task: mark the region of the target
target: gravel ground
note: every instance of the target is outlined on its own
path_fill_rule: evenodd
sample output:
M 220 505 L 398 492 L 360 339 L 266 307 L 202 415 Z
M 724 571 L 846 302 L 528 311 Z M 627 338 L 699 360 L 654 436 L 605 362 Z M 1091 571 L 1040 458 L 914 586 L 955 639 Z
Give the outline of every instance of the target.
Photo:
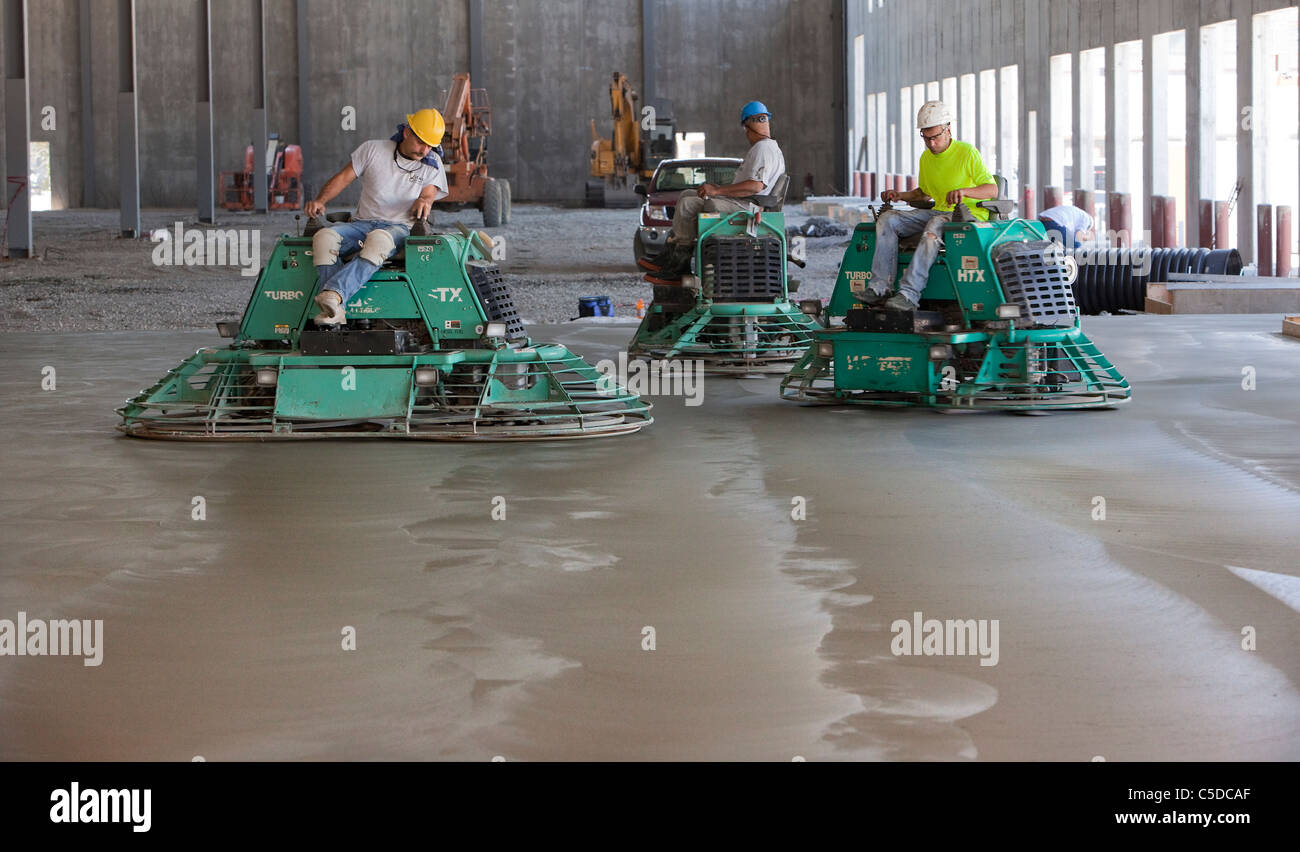
M 234 266 L 171 266 L 154 264 L 155 242 L 118 238 L 118 211 L 81 209 L 34 213 L 34 229 L 38 258 L 0 262 L 0 331 L 58 331 L 210 328 L 216 320 L 241 316 L 254 281 Z M 618 314 L 630 314 L 638 297 L 650 302 L 651 285 L 643 281 L 632 259 L 632 242 L 638 219 L 637 210 L 592 210 L 517 203 L 509 225 L 488 232 L 506 237 L 505 267 L 521 314 L 528 322 L 562 322 L 576 316 L 579 296 L 610 295 Z M 796 298 L 829 297 L 847 236 L 806 240 L 807 269 L 791 266 L 792 277 L 802 282 Z M 297 232 L 293 213 L 250 214 L 222 212 L 217 228 L 257 229 L 263 263 L 280 234 Z M 148 210 L 141 217 L 146 234 L 156 229 L 199 228 L 192 210 Z M 481 214 L 474 209 L 456 213 L 438 212 L 437 225 L 451 228 L 458 219 L 473 228 L 482 228 Z M 809 218 L 792 205 L 786 209 L 787 225 L 800 225 Z

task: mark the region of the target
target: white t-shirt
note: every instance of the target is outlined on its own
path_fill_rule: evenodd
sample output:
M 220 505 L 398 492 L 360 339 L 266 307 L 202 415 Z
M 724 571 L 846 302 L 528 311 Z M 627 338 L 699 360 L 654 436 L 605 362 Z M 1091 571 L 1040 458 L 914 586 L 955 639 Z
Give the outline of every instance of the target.
M 386 221 L 410 226 L 415 222 L 411 209 L 424 187 L 432 183 L 439 188 L 435 200 L 448 194 L 448 188 L 445 169 L 436 154 L 431 155 L 439 162 L 436 168 L 417 161 L 410 160 L 396 152 L 398 143 L 388 140 L 370 140 L 363 143 L 352 153 L 351 160 L 354 171 L 362 182 L 362 191 L 356 214 L 357 219 Z
M 777 179 L 785 172 L 785 161 L 780 148 L 776 141 L 770 138 L 763 138 L 753 144 L 742 161 L 735 174 L 733 182 L 740 183 L 749 180 L 763 181 L 763 190 L 755 195 L 764 195 L 769 193 Z
M 1073 240 L 1075 232 L 1092 230 L 1094 226 L 1094 220 L 1086 211 L 1072 205 L 1061 205 L 1052 207 L 1042 211 L 1038 214 L 1040 219 L 1047 218 L 1069 229 L 1070 233 L 1066 236 Z

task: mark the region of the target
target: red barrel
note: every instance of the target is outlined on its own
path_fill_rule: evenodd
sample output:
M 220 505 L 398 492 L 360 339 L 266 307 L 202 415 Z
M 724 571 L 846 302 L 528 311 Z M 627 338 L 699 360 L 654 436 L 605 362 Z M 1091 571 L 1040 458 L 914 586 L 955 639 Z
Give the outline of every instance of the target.
M 1256 211 L 1257 231 L 1257 255 L 1256 262 L 1258 276 L 1273 276 L 1273 253 L 1274 243 L 1272 230 L 1273 224 L 1273 205 L 1259 204 Z
M 1167 247 L 1165 243 L 1165 231 L 1164 222 L 1165 212 L 1164 197 L 1156 195 L 1150 197 L 1149 219 L 1151 236 L 1150 243 L 1153 248 L 1162 248 Z
M 1063 191 L 1057 187 L 1045 187 L 1043 195 L 1043 209 L 1049 209 L 1053 207 L 1060 206 L 1063 202 Z
M 1108 205 L 1109 229 L 1116 234 L 1116 242 L 1119 247 L 1127 248 L 1132 245 L 1131 233 L 1132 227 L 1131 198 L 1128 193 L 1114 192 L 1108 194 Z
M 1036 211 L 1034 190 L 1030 187 L 1023 188 L 1021 207 L 1022 210 L 1021 217 L 1025 219 L 1032 219 L 1036 218 Z
M 1072 192 L 1074 206 L 1084 211 L 1095 220 L 1095 195 L 1092 190 L 1077 189 Z
M 1231 240 L 1231 236 L 1229 232 L 1230 218 L 1230 206 L 1228 202 L 1214 202 L 1215 210 L 1214 241 L 1213 247 L 1217 250 L 1228 250 Z
M 1291 258 L 1292 210 L 1291 206 L 1277 206 L 1276 211 L 1276 240 L 1275 275 L 1282 277 L 1289 277 L 1292 271 Z
M 1214 204 L 1213 200 L 1202 199 L 1199 203 L 1199 247 L 1208 248 L 1214 247 Z

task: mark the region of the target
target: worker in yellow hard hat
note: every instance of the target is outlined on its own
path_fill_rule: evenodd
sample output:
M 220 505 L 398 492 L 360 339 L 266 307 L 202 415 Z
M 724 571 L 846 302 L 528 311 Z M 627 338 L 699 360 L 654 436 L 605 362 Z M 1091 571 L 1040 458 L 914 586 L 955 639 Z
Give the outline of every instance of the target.
M 346 320 L 344 306 L 392 254 L 403 245 L 414 222 L 425 220 L 434 202 L 448 194 L 448 183 L 439 148 L 446 126 L 440 111 L 428 107 L 408 115 L 391 138 L 364 141 L 352 154 L 350 162 L 326 182 L 319 194 L 305 205 L 304 211 L 311 219 L 325 214 L 325 205 L 358 177 L 362 180 L 360 201 L 351 221 L 320 228 L 313 237 L 313 259 L 318 275 L 318 291 L 314 299 L 322 311 L 314 318 L 317 325 L 338 325 Z

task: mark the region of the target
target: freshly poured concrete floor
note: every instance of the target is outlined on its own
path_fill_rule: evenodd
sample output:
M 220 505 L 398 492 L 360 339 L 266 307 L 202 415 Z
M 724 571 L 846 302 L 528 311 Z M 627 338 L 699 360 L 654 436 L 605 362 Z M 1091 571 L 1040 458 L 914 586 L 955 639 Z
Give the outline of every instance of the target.
M 1 336 L 0 617 L 103 619 L 103 665 L 84 667 L 80 657 L 0 657 L 0 759 L 86 760 L 381 759 L 841 759 L 1300 760 L 1300 342 L 1279 336 L 1279 317 L 1090 317 L 1085 328 L 1135 385 L 1134 401 L 1116 410 L 1035 417 L 799 406 L 776 398 L 778 379 L 706 379 L 702 407 L 659 397 L 653 426 L 633 437 L 515 446 L 372 441 L 245 444 L 165 443 L 118 437 L 112 408 L 199 346 L 219 343 L 210 333 L 9 334 Z M 922 618 L 999 620 L 998 664 L 982 667 L 977 656 L 894 656 L 891 622 Z M 593 360 L 615 356 L 632 331 L 629 326 L 533 327 L 533 338 L 560 340 Z M 40 390 L 45 365 L 56 367 L 57 390 Z M 194 497 L 206 500 L 206 520 L 191 519 Z M 1254 367 L 1255 390 L 1242 389 L 1243 367 Z M 1093 520 L 1095 497 L 1105 498 L 1105 520 Z M 504 498 L 505 520 L 493 520 L 494 497 Z M 355 629 L 356 650 L 343 650 L 345 628 Z M 807 519 L 790 517 L 801 496 Z

